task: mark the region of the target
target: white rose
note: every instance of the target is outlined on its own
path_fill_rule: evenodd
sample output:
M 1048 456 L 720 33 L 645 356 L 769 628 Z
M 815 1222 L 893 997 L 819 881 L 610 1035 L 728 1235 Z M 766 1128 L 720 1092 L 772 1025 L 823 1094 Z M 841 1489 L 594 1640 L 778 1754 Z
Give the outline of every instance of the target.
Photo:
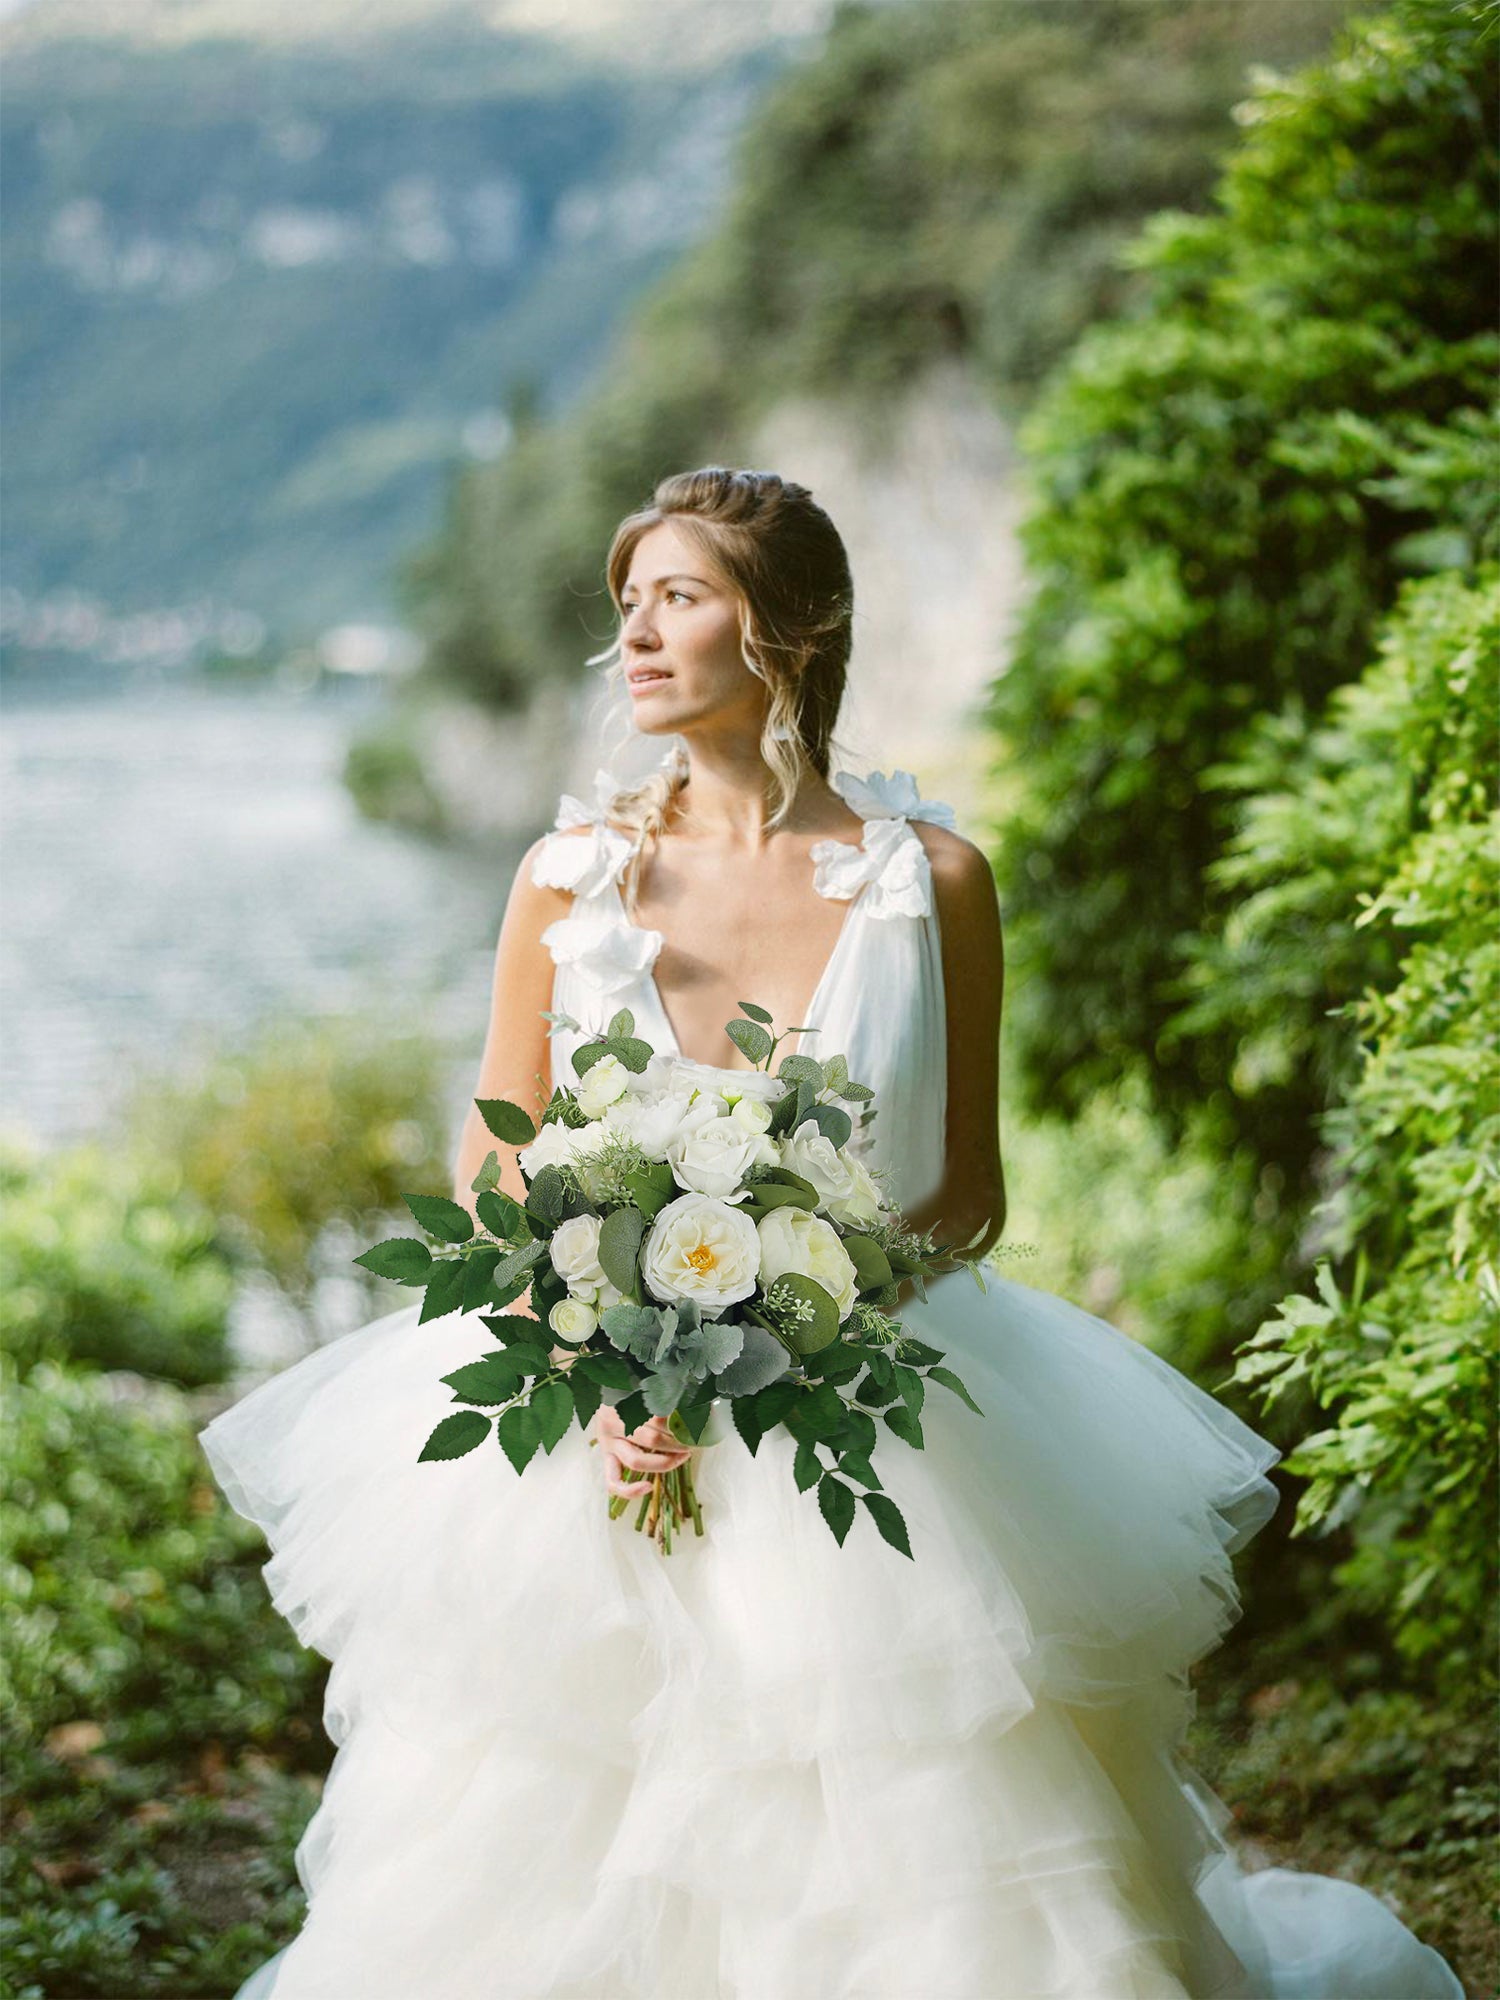
M 649 1160 L 665 1160 L 689 1113 L 689 1101 L 686 1091 L 646 1098 L 628 1094 L 609 1106 L 602 1122 L 610 1132 L 632 1141 Z
M 548 1322 L 553 1331 L 562 1339 L 574 1342 L 584 1341 L 597 1328 L 598 1318 L 593 1306 L 582 1300 L 570 1297 L 557 1302 L 549 1311 Z
M 835 1229 L 827 1220 L 788 1204 L 770 1211 L 757 1225 L 761 1253 L 760 1280 L 767 1288 L 777 1277 L 789 1273 L 806 1276 L 820 1284 L 834 1298 L 841 1321 L 851 1312 L 858 1293 L 857 1273 Z
M 714 1096 L 729 1107 L 745 1099 L 773 1103 L 786 1093 L 788 1086 L 785 1080 L 756 1069 L 707 1065 L 678 1058 L 677 1073 L 687 1086 Z
M 517 1156 L 519 1164 L 529 1179 L 534 1179 L 541 1168 L 547 1165 L 564 1165 L 574 1156 L 573 1132 L 561 1122 L 551 1122 L 541 1126 L 534 1142 L 519 1149 Z
M 862 1162 L 852 1155 L 845 1154 L 845 1161 L 854 1185 L 854 1191 L 849 1196 L 832 1198 L 827 1203 L 828 1213 L 837 1221 L 852 1229 L 861 1230 L 880 1220 L 885 1211 L 880 1188 Z
M 601 1217 L 583 1214 L 568 1218 L 560 1223 L 550 1239 L 549 1252 L 554 1269 L 571 1291 L 590 1293 L 607 1280 L 598 1259 L 598 1247 L 601 1229 Z
M 666 1204 L 653 1220 L 643 1246 L 641 1264 L 646 1286 L 660 1303 L 696 1300 L 705 1316 L 711 1316 L 751 1294 L 756 1287 L 761 1257 L 760 1240 L 753 1220 L 725 1202 L 698 1192 L 689 1192 Z
M 781 1150 L 782 1164 L 815 1187 L 824 1206 L 835 1200 L 848 1200 L 855 1194 L 855 1184 L 847 1158 L 821 1131 L 811 1118 L 807 1118 L 783 1142 Z
M 768 1104 L 759 1098 L 742 1096 L 734 1103 L 730 1115 L 733 1121 L 750 1133 L 763 1134 L 768 1130 L 773 1114 Z
M 730 1116 L 717 1116 L 680 1132 L 666 1154 L 677 1180 L 687 1189 L 724 1199 L 737 1193 L 748 1167 L 762 1155 L 763 1135 L 747 1131 Z
M 631 1073 L 616 1056 L 605 1055 L 591 1065 L 574 1087 L 574 1094 L 581 1109 L 592 1119 L 600 1117 L 607 1107 L 625 1095 L 628 1089 Z

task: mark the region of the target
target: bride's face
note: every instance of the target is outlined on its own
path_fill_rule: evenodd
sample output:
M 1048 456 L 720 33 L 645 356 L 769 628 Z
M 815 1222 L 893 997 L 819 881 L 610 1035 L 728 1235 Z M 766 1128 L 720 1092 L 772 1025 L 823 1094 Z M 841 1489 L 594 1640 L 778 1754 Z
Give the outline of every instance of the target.
M 765 685 L 748 667 L 742 653 L 738 599 L 697 548 L 667 520 L 646 531 L 634 549 L 621 596 L 621 652 L 635 728 L 644 734 L 672 734 L 711 721 L 716 728 L 739 725 L 758 739 L 767 696 Z

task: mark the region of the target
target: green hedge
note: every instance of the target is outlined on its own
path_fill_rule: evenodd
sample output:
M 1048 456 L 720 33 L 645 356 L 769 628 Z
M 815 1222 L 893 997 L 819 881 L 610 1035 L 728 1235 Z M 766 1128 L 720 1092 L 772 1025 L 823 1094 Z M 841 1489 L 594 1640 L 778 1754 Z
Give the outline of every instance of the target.
M 23 1372 L 45 1358 L 136 1371 L 189 1385 L 220 1381 L 228 1370 L 227 1324 L 234 1279 L 210 1210 L 182 1193 L 166 1167 L 152 1173 L 98 1143 L 46 1156 L 12 1141 L 0 1149 L 0 1347 Z

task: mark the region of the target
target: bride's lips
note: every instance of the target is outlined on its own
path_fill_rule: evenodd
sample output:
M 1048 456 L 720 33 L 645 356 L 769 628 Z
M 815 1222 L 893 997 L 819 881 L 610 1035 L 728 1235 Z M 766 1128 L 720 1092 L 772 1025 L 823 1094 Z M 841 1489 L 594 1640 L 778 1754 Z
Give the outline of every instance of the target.
M 671 680 L 671 675 L 665 671 L 655 670 L 636 670 L 627 674 L 627 683 L 632 697 L 646 692 Z

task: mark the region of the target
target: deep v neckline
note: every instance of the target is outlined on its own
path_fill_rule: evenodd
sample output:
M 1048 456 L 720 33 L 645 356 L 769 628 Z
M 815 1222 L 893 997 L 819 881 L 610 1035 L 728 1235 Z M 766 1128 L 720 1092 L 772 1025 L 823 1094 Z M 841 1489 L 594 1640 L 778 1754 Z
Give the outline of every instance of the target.
M 803 1010 L 803 1026 L 814 1033 L 821 1030 L 821 1022 L 816 1018 L 840 961 L 868 885 L 863 882 L 849 900 L 838 933 L 810 998 Z M 705 1068 L 750 1070 L 759 1066 L 703 1062 L 687 1055 L 683 1049 L 655 974 L 654 963 L 643 974 L 671 1043 L 670 1053 L 682 1061 L 695 1063 Z M 621 919 L 630 929 L 656 937 L 665 945 L 666 939 L 660 931 L 636 923 L 628 914 L 618 880 L 614 878 L 610 885 Z M 869 821 L 864 821 L 859 842 L 841 842 L 837 844 L 867 853 L 866 842 Z M 795 1053 L 815 1053 L 803 1048 L 803 1032 L 797 1032 Z

